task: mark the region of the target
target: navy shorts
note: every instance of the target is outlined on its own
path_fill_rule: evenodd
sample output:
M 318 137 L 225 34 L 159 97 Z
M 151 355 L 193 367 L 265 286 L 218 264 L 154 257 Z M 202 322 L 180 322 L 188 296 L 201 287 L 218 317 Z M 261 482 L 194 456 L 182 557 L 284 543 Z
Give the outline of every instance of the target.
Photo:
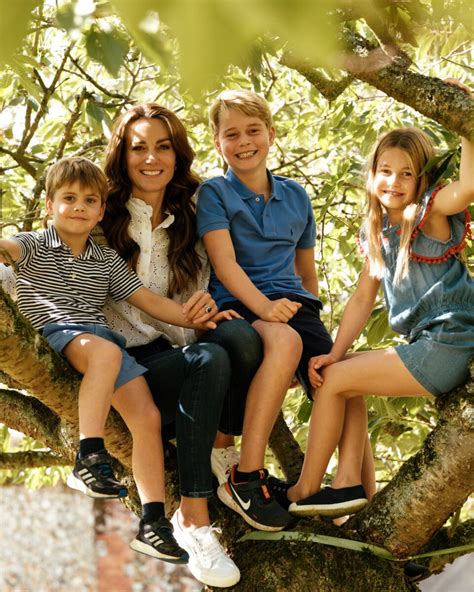
M 275 300 L 285 298 L 303 304 L 296 314 L 286 323 L 293 328 L 301 337 L 303 346 L 303 350 L 296 374 L 298 380 L 309 398 L 312 399 L 311 390 L 308 374 L 308 363 L 311 357 L 329 353 L 332 347 L 333 343 L 331 338 L 323 323 L 320 319 L 320 312 L 321 306 L 319 301 L 289 293 L 277 293 L 266 296 L 271 300 Z M 251 311 L 244 305 L 238 301 L 225 302 L 219 310 L 233 309 L 251 324 L 260 318 Z
M 135 359 L 125 351 L 126 341 L 124 337 L 114 332 L 104 325 L 96 324 L 79 324 L 57 323 L 45 324 L 41 334 L 46 338 L 53 350 L 61 354 L 68 343 L 81 334 L 94 334 L 115 344 L 122 350 L 122 363 L 121 368 L 116 380 L 115 389 L 117 389 L 133 379 L 147 372 L 147 368 L 137 363 Z

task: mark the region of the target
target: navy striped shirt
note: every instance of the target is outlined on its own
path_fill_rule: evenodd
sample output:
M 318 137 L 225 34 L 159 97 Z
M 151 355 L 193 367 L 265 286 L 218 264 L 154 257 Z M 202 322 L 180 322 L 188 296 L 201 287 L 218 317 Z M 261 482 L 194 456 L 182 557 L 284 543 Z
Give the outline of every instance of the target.
M 41 329 L 46 323 L 93 323 L 108 326 L 102 310 L 108 296 L 117 301 L 126 299 L 143 286 L 142 282 L 128 267 L 126 262 L 111 248 L 98 245 L 89 237 L 85 252 L 75 258 L 68 246 L 62 242 L 55 228 L 52 226 L 45 231 L 20 233 L 12 238 L 20 243 L 21 253 L 16 263 L 18 267 L 17 280 L 18 307 L 36 329 Z

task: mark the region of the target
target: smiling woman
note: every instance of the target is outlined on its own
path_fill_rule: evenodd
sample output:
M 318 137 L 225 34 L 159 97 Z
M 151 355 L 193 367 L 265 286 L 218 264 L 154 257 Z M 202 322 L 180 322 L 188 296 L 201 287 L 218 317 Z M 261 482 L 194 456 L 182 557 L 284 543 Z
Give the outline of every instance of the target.
M 168 433 L 175 428 L 179 468 L 181 504 L 172 519 L 175 535 L 190 555 L 189 568 L 198 580 L 211 586 L 233 586 L 240 578 L 240 571 L 221 546 L 210 524 L 207 500 L 213 493 L 210 456 L 226 457 L 225 447 L 233 444 L 233 436 L 241 433 L 247 390 L 261 359 L 261 341 L 249 323 L 239 319 L 220 323 L 216 329 L 197 337 L 193 332 L 158 321 L 124 303 L 109 301 L 105 311 L 110 326 L 125 337 L 128 351 L 142 365 L 149 369 L 145 376 Z M 197 237 L 194 198 L 200 180 L 191 169 L 194 156 L 184 126 L 173 112 L 156 104 L 143 104 L 132 107 L 117 120 L 107 151 L 105 169 L 109 184 L 109 196 L 102 226 L 106 239 L 137 272 L 143 283 L 155 293 L 169 296 L 180 303 L 191 301 L 193 309 L 201 309 L 209 315 L 217 308 L 206 290 L 209 278 L 209 267 L 204 249 Z
M 170 139 L 170 135 L 168 129 L 163 122 L 158 119 L 139 119 L 128 126 L 126 137 L 126 162 L 128 174 L 133 187 L 133 197 L 142 200 L 153 207 L 157 200 L 162 202 L 166 188 L 172 179 L 175 171 L 176 163 L 176 155 Z M 154 208 L 154 214 L 162 218 L 162 208 Z M 152 222 L 155 226 L 163 221 L 159 219 L 153 219 Z

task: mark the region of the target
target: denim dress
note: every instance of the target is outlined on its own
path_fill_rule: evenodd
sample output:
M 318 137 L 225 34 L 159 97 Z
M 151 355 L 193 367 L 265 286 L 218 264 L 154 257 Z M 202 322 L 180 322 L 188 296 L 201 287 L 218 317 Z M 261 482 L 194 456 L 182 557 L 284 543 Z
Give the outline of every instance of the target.
M 395 350 L 409 371 L 427 391 L 435 395 L 445 393 L 468 380 L 469 374 L 468 365 L 474 354 L 474 281 L 460 256 L 470 234 L 469 225 L 469 215 L 467 211 L 448 217 L 452 236 L 446 241 L 441 241 L 425 235 L 422 230 L 439 188 L 428 190 L 424 197 L 411 239 L 411 249 L 408 275 L 397 285 L 394 281 L 395 270 L 400 241 L 400 225 L 390 226 L 385 218 L 382 234 L 382 253 L 386 268 L 382 283 L 389 315 L 389 322 L 393 330 L 405 336 L 408 343 L 396 346 Z M 364 251 L 364 237 L 361 235 L 361 245 Z

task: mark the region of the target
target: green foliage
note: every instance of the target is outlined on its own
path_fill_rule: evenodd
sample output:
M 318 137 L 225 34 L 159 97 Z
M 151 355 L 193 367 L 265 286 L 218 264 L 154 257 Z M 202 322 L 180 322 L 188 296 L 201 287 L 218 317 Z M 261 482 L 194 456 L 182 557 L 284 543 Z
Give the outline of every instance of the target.
M 47 467 L 20 469 L 19 470 L 5 469 L 0 470 L 0 486 L 5 484 L 12 485 L 24 484 L 31 489 L 38 489 L 44 486 L 53 486 L 65 480 L 71 468 L 58 466 Z M 12 446 L 11 432 L 6 425 L 0 423 L 0 452 L 9 452 L 32 451 L 45 450 L 43 444 L 27 436 L 15 433 L 15 441 L 20 440 L 16 445 Z
M 60 155 L 85 155 L 100 163 L 113 120 L 127 106 L 138 101 L 157 101 L 176 111 L 186 126 L 196 154 L 195 170 L 205 178 L 223 171 L 207 127 L 207 106 L 220 88 L 241 87 L 256 90 L 267 98 L 273 111 L 277 137 L 269 165 L 274 173 L 294 178 L 306 188 L 313 202 L 318 228 L 317 263 L 324 305 L 323 318 L 334 334 L 363 264 L 355 242 L 364 208 L 364 169 L 378 135 L 396 126 L 418 125 L 432 137 L 440 152 L 434 164 L 443 180 L 455 174 L 459 156 L 457 136 L 373 88 L 354 80 L 340 95 L 342 72 L 330 67 L 340 59 L 336 30 L 340 21 L 373 39 L 386 35 L 386 41 L 399 43 L 413 61 L 413 67 L 427 76 L 464 78 L 473 71 L 468 17 L 472 3 L 413 0 L 397 4 L 388 0 L 327 0 L 320 2 L 273 0 L 180 0 L 46 1 L 20 0 L 11 11 L 4 0 L 0 34 L 0 56 L 6 65 L 0 73 L 0 231 L 5 236 L 40 226 L 43 213 L 42 193 L 45 168 Z M 417 449 L 436 417 L 430 403 L 403 399 L 391 401 L 369 400 L 370 428 L 381 479 L 389 479 L 406 457 Z M 318 64 L 326 86 L 340 85 L 327 101 L 312 84 L 296 72 L 281 65 L 282 52 L 287 46 Z M 398 339 L 388 328 L 386 314 L 380 301 L 355 347 L 359 350 L 390 346 Z M 304 445 L 311 406 L 299 388 L 287 397 L 285 415 L 298 440 Z M 56 480 L 58 468 L 43 478 Z M 196 92 L 205 86 L 213 90 Z
M 2 65 L 9 61 L 15 54 L 18 46 L 29 30 L 30 21 L 33 10 L 39 5 L 42 4 L 42 0 L 18 0 L 15 4 L 15 10 L 13 10 L 10 0 L 0 0 L 0 10 L 2 17 L 0 21 L 0 64 Z

